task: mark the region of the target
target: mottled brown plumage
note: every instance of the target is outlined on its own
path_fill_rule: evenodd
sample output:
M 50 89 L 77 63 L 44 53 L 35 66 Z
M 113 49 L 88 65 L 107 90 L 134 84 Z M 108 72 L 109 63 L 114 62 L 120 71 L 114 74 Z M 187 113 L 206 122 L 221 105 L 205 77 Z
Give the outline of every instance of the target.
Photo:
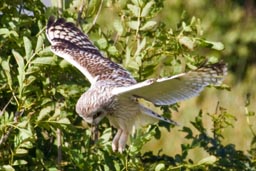
M 157 105 L 169 105 L 197 95 L 202 91 L 204 87 L 211 84 L 216 85 L 221 83 L 226 72 L 226 64 L 220 63 L 205 66 L 193 71 L 166 78 L 145 80 L 147 81 L 137 83 L 130 73 L 119 65 L 102 56 L 98 49 L 92 43 L 86 35 L 84 34 L 72 23 L 67 22 L 63 19 L 58 19 L 55 21 L 54 17 L 50 17 L 47 25 L 46 34 L 51 44 L 51 48 L 54 53 L 68 61 L 83 73 L 90 82 L 91 86 L 79 99 L 76 106 L 77 113 L 86 121 L 93 124 L 98 124 L 102 118 L 107 117 L 111 123 L 118 131 L 113 140 L 112 145 L 113 150 L 121 152 L 125 149 L 127 139 L 133 128 L 145 123 L 154 118 L 173 124 L 177 123 L 159 115 L 141 103 L 139 99 L 143 99 Z

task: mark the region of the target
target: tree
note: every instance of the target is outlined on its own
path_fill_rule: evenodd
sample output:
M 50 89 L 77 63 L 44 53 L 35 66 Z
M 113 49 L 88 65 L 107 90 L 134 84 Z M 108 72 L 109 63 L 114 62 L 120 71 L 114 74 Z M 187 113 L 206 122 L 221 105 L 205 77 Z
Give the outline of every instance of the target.
M 190 142 L 181 144 L 182 153 L 171 156 L 165 155 L 161 150 L 156 154 L 151 151 L 142 154 L 141 149 L 147 141 L 153 138 L 160 139 L 163 128 L 170 131 L 172 127 L 161 122 L 151 125 L 144 129 L 139 130 L 131 139 L 130 146 L 124 154 L 117 154 L 112 152 L 110 139 L 113 131 L 105 119 L 99 127 L 100 137 L 96 143 L 92 145 L 90 128 L 80 117 L 75 114 L 74 108 L 76 101 L 89 85 L 81 73 L 51 52 L 45 36 L 45 27 L 48 17 L 53 14 L 64 17 L 68 20 L 76 23 L 83 31 L 87 33 L 102 52 L 113 61 L 121 64 L 133 74 L 138 81 L 151 77 L 162 77 L 172 75 L 193 69 L 199 66 L 206 60 L 213 62 L 219 61 L 218 55 L 209 57 L 201 52 L 214 52 L 221 51 L 224 47 L 222 43 L 210 41 L 203 38 L 201 23 L 199 19 L 182 13 L 180 20 L 175 28 L 168 27 L 166 23 L 161 21 L 161 13 L 166 4 L 159 0 L 145 1 L 141 0 L 121 1 L 110 1 L 92 0 L 87 2 L 83 1 L 68 1 L 62 6 L 46 8 L 39 0 L 32 1 L 0 1 L 1 10 L 0 15 L 1 24 L 0 35 L 1 56 L 0 61 L 1 66 L 0 75 L 0 105 L 1 109 L 0 118 L 1 125 L 0 130 L 0 168 L 4 170 L 139 170 L 175 170 L 180 169 L 209 170 L 242 169 L 246 170 L 255 169 L 255 133 L 252 142 L 252 147 L 249 155 L 242 151 L 237 150 L 233 144 L 224 145 L 222 130 L 232 125 L 234 120 L 233 116 L 219 104 L 216 108 L 216 112 L 204 116 L 202 110 L 191 123 L 192 126 L 182 126 L 180 132 L 187 134 L 185 138 Z M 207 157 L 198 162 L 188 157 L 188 153 L 196 148 L 201 148 L 207 153 Z M 179 104 L 159 108 L 165 116 L 171 117 L 173 111 L 179 111 Z M 203 121 L 203 117 L 210 117 L 213 125 L 212 130 L 208 131 Z M 101 19 L 105 12 L 112 17 L 107 20 Z M 226 85 L 218 88 L 227 89 Z M 247 115 L 255 115 L 252 111 Z

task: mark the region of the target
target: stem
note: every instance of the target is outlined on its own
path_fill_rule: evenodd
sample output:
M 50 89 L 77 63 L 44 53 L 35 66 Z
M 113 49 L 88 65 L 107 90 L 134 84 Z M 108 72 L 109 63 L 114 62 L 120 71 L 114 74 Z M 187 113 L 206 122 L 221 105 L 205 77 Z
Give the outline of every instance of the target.
M 1 139 L 0 140 L 0 147 L 6 142 L 12 131 L 14 127 L 12 126 L 13 127 L 9 127 L 6 133 L 2 135 Z M 25 110 L 23 108 L 21 111 L 17 111 L 15 114 L 14 119 L 14 124 L 17 124 L 20 116 L 24 113 Z
M 77 24 L 78 26 L 81 22 L 81 18 L 83 17 L 81 17 L 83 12 L 84 6 L 84 0 L 82 0 L 82 5 L 80 7 L 78 11 Z
M 58 170 L 63 170 L 61 168 L 62 154 L 62 140 L 61 142 L 62 133 L 60 129 L 58 128 L 56 132 L 57 136 L 57 141 L 58 155 L 57 162 L 58 166 Z
M 98 139 L 98 125 L 96 124 L 92 124 L 91 130 L 92 144 L 96 144 L 95 143 Z

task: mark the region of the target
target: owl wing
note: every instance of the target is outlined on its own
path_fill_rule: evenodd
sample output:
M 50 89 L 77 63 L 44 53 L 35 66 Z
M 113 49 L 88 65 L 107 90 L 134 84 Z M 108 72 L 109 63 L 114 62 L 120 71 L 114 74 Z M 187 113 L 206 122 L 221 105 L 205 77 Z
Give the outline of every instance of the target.
M 115 88 L 112 93 L 118 97 L 116 98 L 131 97 L 138 97 L 143 98 L 157 105 L 170 105 L 175 103 L 198 95 L 206 86 L 211 85 L 219 85 L 223 81 L 223 77 L 226 73 L 227 69 L 225 63 L 218 63 L 202 67 L 196 70 L 166 78 L 156 79 L 158 80 L 151 79 L 131 86 L 125 87 Z
M 99 80 L 103 80 L 110 79 L 114 81 L 118 80 L 120 77 L 124 78 L 133 83 L 137 82 L 133 78 L 128 71 L 125 70 L 119 65 L 102 56 L 100 52 L 92 43 L 87 36 L 72 23 L 71 22 L 67 22 L 62 18 L 56 20 L 56 22 L 54 17 L 50 17 L 47 24 L 46 33 L 47 37 L 51 44 L 51 50 L 57 55 L 63 58 L 74 66 L 82 72 L 92 84 Z

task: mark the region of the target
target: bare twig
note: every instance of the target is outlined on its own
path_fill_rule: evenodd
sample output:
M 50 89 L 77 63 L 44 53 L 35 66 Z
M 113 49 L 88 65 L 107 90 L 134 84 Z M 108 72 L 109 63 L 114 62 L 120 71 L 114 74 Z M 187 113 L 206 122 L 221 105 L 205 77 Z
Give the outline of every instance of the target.
M 61 169 L 62 155 L 62 139 L 61 141 L 62 134 L 61 130 L 58 128 L 56 132 L 57 136 L 57 141 L 58 155 L 57 161 L 58 165 L 58 170 L 63 170 Z

